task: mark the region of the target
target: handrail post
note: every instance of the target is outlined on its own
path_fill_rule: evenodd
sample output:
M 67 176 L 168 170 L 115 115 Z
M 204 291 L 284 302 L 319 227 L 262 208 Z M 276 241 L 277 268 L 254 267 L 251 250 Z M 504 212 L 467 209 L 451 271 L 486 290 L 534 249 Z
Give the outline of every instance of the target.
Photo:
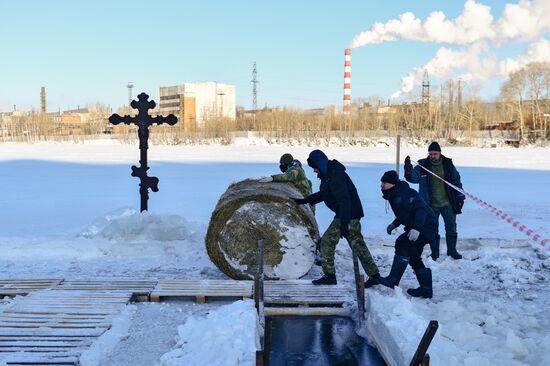
M 261 238 L 258 242 L 258 269 L 254 279 L 254 293 L 255 305 L 258 312 L 258 316 L 260 325 L 263 329 L 263 333 L 260 337 L 260 344 L 261 350 L 256 352 L 256 366 L 264 366 L 269 365 L 269 350 L 271 331 L 271 322 L 265 319 L 264 306 L 264 275 L 263 266 L 264 262 L 263 251 L 263 241 Z
M 402 135 L 398 134 L 396 140 L 396 169 L 395 169 L 399 176 L 400 170 L 400 158 L 401 140 L 401 136 Z
M 365 303 L 364 290 L 365 292 L 364 283 L 364 278 L 360 272 L 357 254 L 354 248 L 352 246 L 352 255 L 354 271 L 356 288 L 357 303 L 358 309 L 359 326 L 362 327 L 364 319 L 365 307 Z
M 410 366 L 429 366 L 429 362 L 430 358 L 427 352 L 428 349 L 438 328 L 438 322 L 434 320 L 431 320 L 427 327 L 423 336 L 413 357 L 409 365 Z

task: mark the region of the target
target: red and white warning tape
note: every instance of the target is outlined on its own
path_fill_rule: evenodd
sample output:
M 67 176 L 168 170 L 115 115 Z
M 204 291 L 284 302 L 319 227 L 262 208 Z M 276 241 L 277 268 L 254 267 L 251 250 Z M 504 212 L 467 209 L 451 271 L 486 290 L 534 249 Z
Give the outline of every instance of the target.
M 528 236 L 532 241 L 539 244 L 543 247 L 550 250 L 550 239 L 544 239 L 538 234 L 537 234 L 532 230 L 528 228 L 520 222 L 501 210 L 498 209 L 489 203 L 483 200 L 472 194 L 467 192 L 461 188 L 456 186 L 440 177 L 428 169 L 419 164 L 415 161 L 411 160 L 421 168 L 433 176 L 439 179 L 452 188 L 468 197 L 500 218 L 519 230 L 521 232 Z

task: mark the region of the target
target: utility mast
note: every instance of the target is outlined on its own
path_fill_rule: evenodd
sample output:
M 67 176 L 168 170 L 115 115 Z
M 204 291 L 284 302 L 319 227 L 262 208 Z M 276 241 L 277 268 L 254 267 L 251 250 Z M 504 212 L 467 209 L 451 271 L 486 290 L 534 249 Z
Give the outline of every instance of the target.
M 422 85 L 422 95 L 421 93 L 422 101 L 421 100 L 423 106 L 428 106 L 430 102 L 430 88 L 429 77 L 427 69 L 425 69 L 424 72 L 423 80 Z
M 257 69 L 256 62 L 254 62 L 253 67 L 252 74 L 252 78 L 251 82 L 253 87 L 252 88 L 252 109 L 254 113 L 256 113 L 257 107 L 257 85 L 259 82 L 257 79 Z

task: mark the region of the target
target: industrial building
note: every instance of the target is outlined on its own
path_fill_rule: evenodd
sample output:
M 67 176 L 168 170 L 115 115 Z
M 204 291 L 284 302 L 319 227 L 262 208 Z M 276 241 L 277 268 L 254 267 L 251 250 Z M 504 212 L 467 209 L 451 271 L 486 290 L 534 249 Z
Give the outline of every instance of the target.
M 198 127 L 201 127 L 206 119 L 210 118 L 223 117 L 232 119 L 236 119 L 236 89 L 234 85 L 230 85 L 213 82 L 202 82 L 198 83 L 186 83 L 174 86 L 166 87 L 160 87 L 160 114 L 165 116 L 169 114 L 174 114 L 179 118 L 180 124 L 187 131 L 193 130 Z

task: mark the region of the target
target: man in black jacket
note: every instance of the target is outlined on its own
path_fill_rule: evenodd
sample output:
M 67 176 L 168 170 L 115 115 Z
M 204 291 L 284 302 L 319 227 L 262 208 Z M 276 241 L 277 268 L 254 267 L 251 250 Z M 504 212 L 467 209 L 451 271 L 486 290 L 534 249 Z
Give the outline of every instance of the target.
M 379 283 L 380 276 L 378 268 L 368 249 L 361 233 L 360 219 L 364 216 L 362 206 L 356 188 L 348 175 L 344 166 L 336 160 L 329 160 L 321 150 L 315 150 L 310 153 L 307 163 L 321 179 L 320 190 L 302 199 L 294 199 L 295 203 L 302 204 L 308 203 L 314 205 L 323 201 L 329 209 L 335 212 L 335 217 L 321 238 L 321 247 L 322 265 L 324 276 L 311 282 L 315 285 L 332 285 L 337 283 L 334 264 L 335 249 L 340 239 L 345 238 L 356 253 L 366 273 L 369 277 L 365 284 L 367 288 Z
M 451 159 L 441 154 L 441 146 L 435 141 L 428 146 L 428 158 L 419 160 L 418 165 L 413 168 L 409 155 L 405 160 L 405 178 L 409 183 L 419 183 L 419 194 L 432 209 L 436 216 L 438 224 L 440 215 L 444 218 L 447 250 L 447 255 L 456 260 L 463 258 L 456 248 L 457 240 L 457 234 L 456 215 L 461 213 L 464 202 L 465 196 L 446 184 L 441 180 L 425 171 L 422 167 L 432 172 L 439 177 L 462 189 L 461 178 Z M 440 246 L 440 237 L 438 233 L 433 242 L 430 243 L 432 260 L 436 260 L 439 256 Z
M 388 234 L 401 225 L 404 225 L 404 232 L 395 240 L 395 253 L 390 273 L 387 277 L 381 278 L 380 283 L 391 288 L 398 285 L 403 274 L 408 264 L 413 268 L 420 286 L 416 289 L 408 289 L 407 292 L 414 297 L 431 298 L 433 294 L 432 287 L 432 274 L 430 269 L 425 267 L 421 258 L 422 251 L 425 244 L 434 240 L 437 233 L 436 217 L 430 207 L 420 198 L 419 194 L 404 181 L 399 180 L 397 172 L 392 170 L 385 172 L 381 179 L 381 186 L 383 198 L 388 200 L 396 218 L 386 229 Z

